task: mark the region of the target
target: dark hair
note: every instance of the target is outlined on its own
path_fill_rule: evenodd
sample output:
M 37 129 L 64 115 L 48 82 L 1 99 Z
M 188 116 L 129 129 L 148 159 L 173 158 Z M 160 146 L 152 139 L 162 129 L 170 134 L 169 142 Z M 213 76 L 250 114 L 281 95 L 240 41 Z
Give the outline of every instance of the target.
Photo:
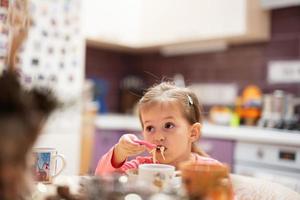
M 180 105 L 181 109 L 183 115 L 191 125 L 198 122 L 202 122 L 202 116 L 201 114 L 202 108 L 196 95 L 189 89 L 184 87 L 180 87 L 176 86 L 173 82 L 163 82 L 153 86 L 148 89 L 144 95 L 140 100 L 138 104 L 139 108 L 145 105 L 149 105 L 153 103 L 168 101 L 172 101 L 176 102 Z M 194 144 L 192 146 L 192 152 L 194 152 L 204 156 L 208 155 L 200 149 Z M 141 118 L 141 114 L 139 113 L 140 120 L 143 127 Z
M 27 188 L 25 181 L 25 175 L 28 170 L 27 159 L 28 154 L 37 138 L 44 123 L 47 117 L 60 105 L 49 89 L 37 89 L 25 90 L 19 82 L 18 75 L 12 72 L 4 72 L 0 77 L 0 147 L 1 151 L 0 158 L 0 199 L 8 199 L 12 200 L 17 199 L 23 199 L 23 196 Z

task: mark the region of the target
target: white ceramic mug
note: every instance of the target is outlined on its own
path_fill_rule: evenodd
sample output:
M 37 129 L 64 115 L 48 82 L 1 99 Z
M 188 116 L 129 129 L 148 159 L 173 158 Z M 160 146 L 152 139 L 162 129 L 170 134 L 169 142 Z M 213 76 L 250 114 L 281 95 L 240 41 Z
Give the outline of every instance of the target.
M 148 183 L 157 188 L 160 190 L 162 189 L 174 178 L 175 174 L 175 167 L 171 165 L 161 164 L 140 164 L 138 170 L 138 180 L 143 182 Z
M 34 164 L 34 170 L 33 172 L 35 180 L 40 182 L 47 183 L 51 183 L 53 178 L 57 176 L 62 172 L 65 167 L 66 162 L 64 157 L 62 154 L 58 154 L 57 150 L 54 148 L 34 148 L 33 150 Z M 60 169 L 57 169 L 57 162 L 59 158 L 61 161 Z

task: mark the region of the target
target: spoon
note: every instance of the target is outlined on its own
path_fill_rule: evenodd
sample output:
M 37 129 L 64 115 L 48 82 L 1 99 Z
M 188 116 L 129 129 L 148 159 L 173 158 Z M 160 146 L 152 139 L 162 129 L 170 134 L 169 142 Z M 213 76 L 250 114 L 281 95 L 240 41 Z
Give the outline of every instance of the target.
M 143 140 L 133 140 L 134 142 L 140 144 L 141 145 L 145 145 L 147 148 L 152 149 L 157 147 L 157 145 L 151 143 Z

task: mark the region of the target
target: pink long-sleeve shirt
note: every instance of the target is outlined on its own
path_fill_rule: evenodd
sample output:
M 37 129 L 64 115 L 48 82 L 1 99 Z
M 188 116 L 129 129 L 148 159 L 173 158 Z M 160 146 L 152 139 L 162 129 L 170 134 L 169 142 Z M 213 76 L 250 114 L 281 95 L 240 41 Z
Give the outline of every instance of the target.
M 126 170 L 131 169 L 137 169 L 140 164 L 153 163 L 154 163 L 152 157 L 150 156 L 139 156 L 134 159 L 129 161 L 125 161 L 119 168 L 115 168 L 112 164 L 112 160 L 114 147 L 112 147 L 106 154 L 102 156 L 103 157 L 99 160 L 95 173 L 95 175 L 103 175 L 115 172 L 119 172 L 124 173 Z M 221 164 L 220 162 L 214 159 L 208 157 L 204 157 L 199 155 L 195 153 L 193 153 L 193 155 L 192 159 L 197 162 L 202 163 L 210 163 Z

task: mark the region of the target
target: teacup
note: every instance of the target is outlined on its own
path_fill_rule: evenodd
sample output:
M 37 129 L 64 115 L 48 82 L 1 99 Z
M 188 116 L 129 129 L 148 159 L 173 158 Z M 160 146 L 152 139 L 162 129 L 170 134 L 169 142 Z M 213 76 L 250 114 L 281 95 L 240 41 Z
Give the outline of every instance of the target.
M 138 170 L 138 180 L 143 182 L 148 183 L 158 189 L 161 190 L 168 184 L 169 184 L 171 180 L 175 177 L 175 167 L 171 165 L 161 164 L 140 164 Z
M 61 173 L 65 167 L 65 160 L 63 155 L 59 154 L 55 148 L 34 148 L 33 150 L 34 164 L 34 170 L 33 172 L 35 180 L 39 182 L 47 183 L 51 183 L 53 179 Z M 59 159 L 61 160 L 61 164 L 60 169 L 57 169 L 57 160 Z

